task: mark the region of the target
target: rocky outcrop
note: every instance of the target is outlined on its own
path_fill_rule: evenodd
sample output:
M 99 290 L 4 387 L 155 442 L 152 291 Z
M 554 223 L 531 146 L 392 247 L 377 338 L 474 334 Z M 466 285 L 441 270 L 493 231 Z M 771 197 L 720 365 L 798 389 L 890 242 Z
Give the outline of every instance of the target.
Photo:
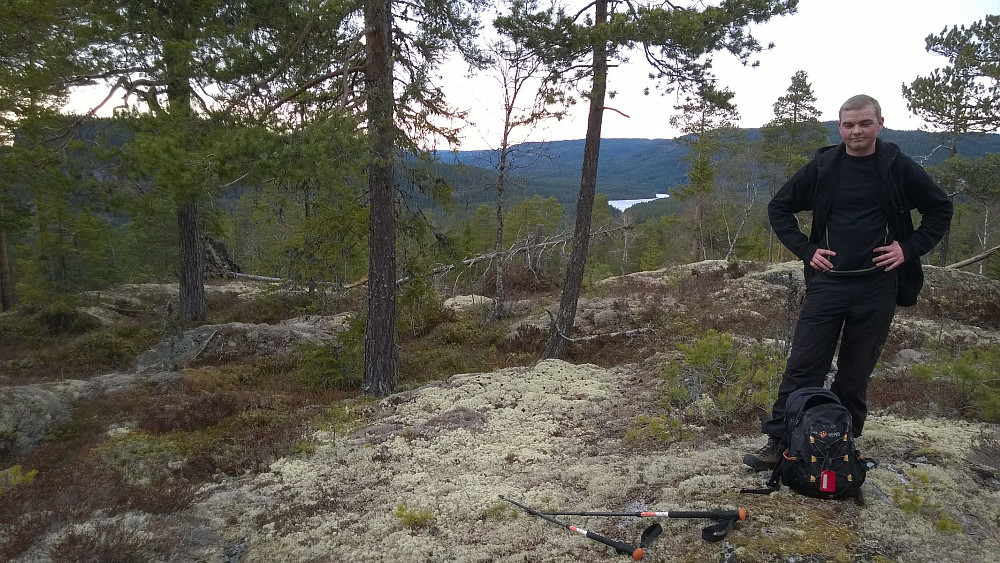
M 204 326 L 167 338 L 139 355 L 130 371 L 102 374 L 87 380 L 65 380 L 55 383 L 0 387 L 0 454 L 15 453 L 38 444 L 56 428 L 70 420 L 73 403 L 96 395 L 115 393 L 141 383 L 151 383 L 162 386 L 178 383 L 183 375 L 176 370 L 201 362 L 217 363 L 248 360 L 257 357 L 292 353 L 300 343 L 318 343 L 331 340 L 338 332 L 346 329 L 350 314 L 332 316 L 304 316 L 286 320 L 277 325 L 237 323 Z

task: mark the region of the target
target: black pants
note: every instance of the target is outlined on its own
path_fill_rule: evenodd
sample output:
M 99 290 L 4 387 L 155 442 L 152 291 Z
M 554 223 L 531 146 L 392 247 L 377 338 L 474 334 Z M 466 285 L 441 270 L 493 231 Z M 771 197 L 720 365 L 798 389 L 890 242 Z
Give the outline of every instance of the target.
M 854 436 L 860 436 L 867 416 L 866 392 L 870 376 L 876 364 L 888 333 L 895 310 L 896 272 L 880 272 L 864 276 L 839 277 L 817 272 L 809 283 L 794 333 L 791 350 L 770 418 L 762 423 L 762 432 L 780 438 L 784 433 L 785 404 L 789 394 L 798 389 L 811 386 L 822 387 L 830 370 L 839 339 L 838 369 L 831 388 L 852 415 Z

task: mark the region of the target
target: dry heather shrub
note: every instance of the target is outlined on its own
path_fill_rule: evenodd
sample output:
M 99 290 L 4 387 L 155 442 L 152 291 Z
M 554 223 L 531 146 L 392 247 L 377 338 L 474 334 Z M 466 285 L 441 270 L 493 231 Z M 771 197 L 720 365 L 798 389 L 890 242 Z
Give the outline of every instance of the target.
M 131 320 L 108 327 L 101 327 L 78 333 L 73 332 L 54 335 L 40 335 L 34 331 L 32 320 L 16 314 L 7 314 L 0 318 L 0 374 L 6 371 L 4 359 L 17 360 L 6 366 L 18 378 L 82 378 L 97 373 L 127 368 L 139 353 L 157 341 L 160 335 L 158 329 L 150 324 Z M 13 333 L 21 333 L 21 337 L 15 338 Z M 8 330 L 12 332 L 9 336 L 3 333 Z
M 235 292 L 214 292 L 206 294 L 206 308 L 209 316 L 208 323 L 219 324 L 231 322 L 264 323 L 274 324 L 286 318 L 309 313 L 322 313 L 331 311 L 350 310 L 350 308 L 340 309 L 330 303 L 322 303 L 320 293 L 294 292 L 282 290 L 256 295 L 249 299 L 242 297 Z M 337 306 L 342 305 L 338 301 Z
M 688 275 L 675 278 L 677 291 L 692 298 L 703 298 L 724 288 L 726 284 L 727 274 L 725 270 L 719 269 L 704 271 L 692 269 Z
M 274 461 L 299 449 L 305 437 L 305 431 L 301 423 L 296 417 L 269 410 L 252 410 L 227 420 L 212 432 L 209 440 L 199 443 L 179 471 L 180 475 L 191 481 L 205 481 L 220 473 L 233 476 L 263 471 Z
M 632 336 L 601 336 L 597 338 L 581 342 L 574 343 L 568 348 L 567 359 L 573 363 L 590 363 L 604 367 L 610 367 L 640 361 L 652 355 L 654 351 L 662 346 L 662 342 L 652 333 L 643 333 Z
M 154 486 L 141 486 L 127 480 L 119 468 L 108 466 L 99 459 L 82 455 L 83 442 L 56 452 L 49 451 L 25 462 L 40 468 L 39 475 L 33 482 L 18 487 L 4 494 L 0 507 L 0 524 L 5 532 L 0 537 L 0 560 L 6 561 L 23 553 L 54 527 L 74 522 L 84 521 L 98 511 L 110 514 L 137 511 L 155 514 L 168 514 L 184 508 L 193 500 L 194 488 L 189 482 L 178 480 L 158 483 Z M 106 538 L 108 545 L 114 545 L 112 532 Z M 78 551 L 76 556 L 83 557 L 87 551 Z
M 147 552 L 151 543 L 147 534 L 142 531 L 119 520 L 107 520 L 88 525 L 76 526 L 54 546 L 51 558 L 54 563 L 137 563 L 149 561 L 152 554 Z
M 536 272 L 523 263 L 515 261 L 507 265 L 504 269 L 504 282 L 505 298 L 510 299 L 517 299 L 542 292 L 546 292 L 558 289 L 559 283 L 555 277 L 545 272 Z M 495 279 L 488 277 L 483 280 L 482 295 L 495 296 Z
M 945 283 L 939 286 L 929 284 L 921 294 L 920 299 L 914 309 L 928 318 L 944 318 L 965 324 L 990 328 L 1000 328 L 1000 303 L 992 293 L 993 289 L 989 287 L 975 287 L 955 282 L 957 283 Z
M 497 350 L 502 356 L 525 354 L 536 354 L 540 355 L 544 350 L 548 336 L 548 331 L 538 326 L 529 324 L 525 324 L 518 328 L 516 332 L 509 338 L 503 339 L 496 343 Z
M 219 392 L 210 394 L 191 396 L 178 395 L 164 396 L 157 406 L 146 410 L 142 414 L 138 424 L 140 428 L 158 433 L 178 431 L 192 431 L 206 428 L 248 408 L 257 401 L 247 393 L 229 392 Z
M 875 378 L 868 387 L 867 395 L 869 404 L 871 409 L 907 417 L 940 416 L 946 413 L 954 414 L 956 411 L 954 406 L 940 403 L 941 398 L 939 386 L 931 381 L 914 377 L 901 376 L 890 378 Z

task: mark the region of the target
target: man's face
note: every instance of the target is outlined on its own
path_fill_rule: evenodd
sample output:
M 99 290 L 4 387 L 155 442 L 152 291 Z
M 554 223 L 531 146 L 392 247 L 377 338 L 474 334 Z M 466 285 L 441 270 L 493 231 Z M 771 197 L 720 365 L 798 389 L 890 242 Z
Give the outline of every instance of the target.
M 875 108 L 869 107 L 858 110 L 846 110 L 842 112 L 839 123 L 839 127 L 842 138 L 846 145 L 847 153 L 853 156 L 864 156 L 874 153 L 877 134 L 882 129 L 883 121 L 882 117 L 876 117 Z

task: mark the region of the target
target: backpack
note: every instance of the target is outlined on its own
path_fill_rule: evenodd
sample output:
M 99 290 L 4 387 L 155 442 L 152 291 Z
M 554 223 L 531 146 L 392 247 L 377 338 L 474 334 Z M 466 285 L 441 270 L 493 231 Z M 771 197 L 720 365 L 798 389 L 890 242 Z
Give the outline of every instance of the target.
M 783 484 L 804 495 L 827 499 L 854 498 L 863 505 L 861 490 L 868 470 L 878 465 L 873 461 L 864 458 L 855 447 L 851 415 L 833 392 L 821 387 L 809 387 L 795 391 L 789 395 L 786 406 L 784 443 L 788 445 L 774 469 L 765 489 L 743 491 L 769 494 L 777 490 Z

